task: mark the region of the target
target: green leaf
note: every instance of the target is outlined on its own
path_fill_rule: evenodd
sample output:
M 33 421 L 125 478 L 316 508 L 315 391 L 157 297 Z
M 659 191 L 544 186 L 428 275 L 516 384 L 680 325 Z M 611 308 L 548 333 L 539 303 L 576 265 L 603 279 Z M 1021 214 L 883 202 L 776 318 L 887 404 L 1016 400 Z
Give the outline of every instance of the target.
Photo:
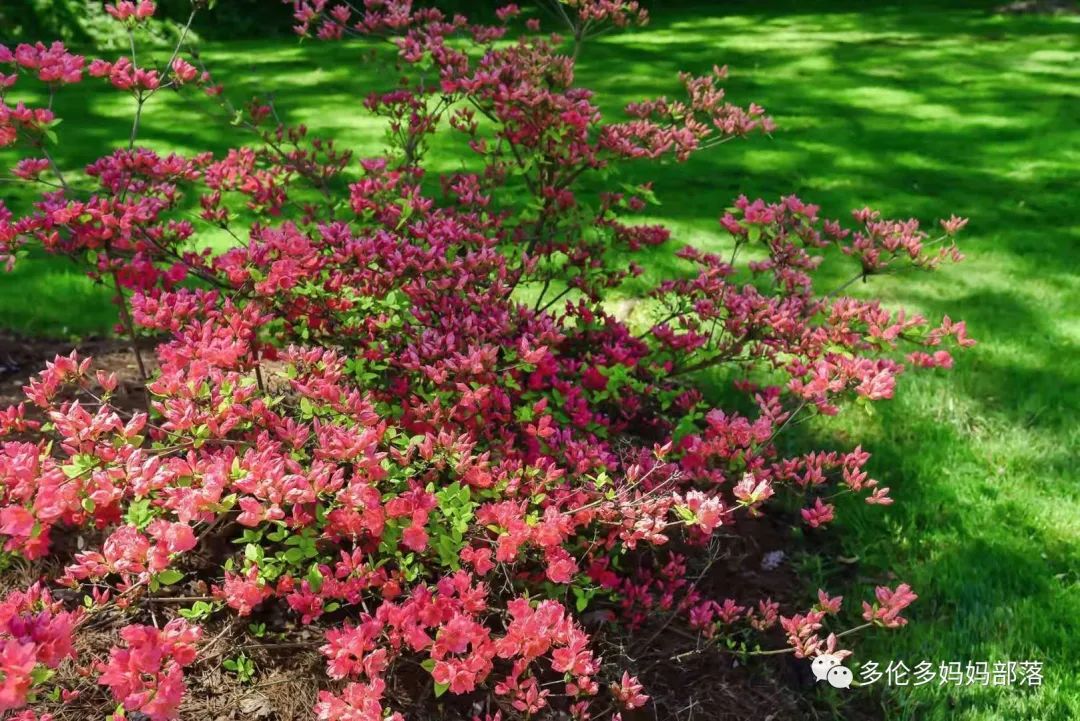
M 196 601 L 191 608 L 183 608 L 178 611 L 181 616 L 190 620 L 202 620 L 209 617 L 214 610 L 212 605 L 204 601 Z
M 444 684 L 435 682 L 434 687 L 434 693 L 436 698 L 438 698 L 445 694 L 449 687 L 449 684 Z
M 402 198 L 397 201 L 397 203 L 401 209 L 401 215 L 397 227 L 399 229 L 405 225 L 413 213 L 413 207 L 411 199 L 407 198 Z
M 677 442 L 687 435 L 693 433 L 696 429 L 696 420 L 691 414 L 683 417 L 677 425 L 672 435 L 672 439 Z
M 53 676 L 55 672 L 43 665 L 39 664 L 31 671 L 31 677 L 35 685 L 39 685 L 43 683 Z
M 153 516 L 151 508 L 151 501 L 148 499 L 137 499 L 129 504 L 125 519 L 128 523 L 141 530 L 152 520 Z
M 176 584 L 183 579 L 185 574 L 175 569 L 167 569 L 157 574 L 157 579 L 160 584 L 167 586 Z
M 588 591 L 578 586 L 572 586 L 572 590 L 575 597 L 575 607 L 578 613 L 582 612 L 586 609 L 593 594 L 593 591 Z
M 95 466 L 94 458 L 83 455 L 74 456 L 71 463 L 63 466 L 61 468 L 67 478 L 71 479 L 81 475 Z
M 312 564 L 306 577 L 311 587 L 313 592 L 318 593 L 322 587 L 324 578 L 317 564 Z

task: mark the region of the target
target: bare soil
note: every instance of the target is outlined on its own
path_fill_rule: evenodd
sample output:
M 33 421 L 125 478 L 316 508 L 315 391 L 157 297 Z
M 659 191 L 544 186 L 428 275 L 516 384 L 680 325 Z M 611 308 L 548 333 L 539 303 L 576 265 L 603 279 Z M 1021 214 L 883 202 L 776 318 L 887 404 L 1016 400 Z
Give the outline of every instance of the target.
M 29 379 L 44 369 L 46 363 L 59 355 L 67 356 L 76 349 L 81 357 L 94 357 L 93 368 L 115 373 L 120 381 L 115 399 L 120 406 L 143 407 L 142 382 L 136 361 L 128 343 L 117 339 L 88 339 L 75 343 L 68 341 L 27 338 L 0 331 L 0 405 L 16 404 L 25 400 L 22 389 Z M 149 363 L 153 354 L 144 349 L 141 353 L 145 361 Z

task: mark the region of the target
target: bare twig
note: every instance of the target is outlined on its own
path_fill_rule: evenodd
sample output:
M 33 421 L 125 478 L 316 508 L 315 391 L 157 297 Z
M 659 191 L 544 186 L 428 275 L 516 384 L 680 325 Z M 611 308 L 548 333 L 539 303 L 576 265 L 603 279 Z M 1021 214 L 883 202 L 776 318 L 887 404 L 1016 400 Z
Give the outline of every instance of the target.
M 136 360 L 141 379 L 144 385 L 144 393 L 147 398 L 147 402 L 149 406 L 149 392 L 145 389 L 145 385 L 148 381 L 149 377 L 137 343 L 137 339 L 133 321 L 119 279 L 117 271 L 113 270 L 112 275 L 117 295 L 117 303 L 119 308 L 121 320 L 131 344 L 131 348 Z

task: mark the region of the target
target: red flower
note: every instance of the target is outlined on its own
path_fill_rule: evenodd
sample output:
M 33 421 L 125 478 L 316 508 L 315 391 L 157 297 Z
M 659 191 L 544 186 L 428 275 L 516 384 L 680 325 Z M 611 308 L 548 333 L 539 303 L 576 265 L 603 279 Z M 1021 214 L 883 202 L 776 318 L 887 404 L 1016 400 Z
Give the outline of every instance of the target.
M 606 389 L 608 385 L 608 378 L 601 373 L 595 366 L 589 366 L 582 376 L 582 383 L 585 388 L 595 391 L 601 391 Z

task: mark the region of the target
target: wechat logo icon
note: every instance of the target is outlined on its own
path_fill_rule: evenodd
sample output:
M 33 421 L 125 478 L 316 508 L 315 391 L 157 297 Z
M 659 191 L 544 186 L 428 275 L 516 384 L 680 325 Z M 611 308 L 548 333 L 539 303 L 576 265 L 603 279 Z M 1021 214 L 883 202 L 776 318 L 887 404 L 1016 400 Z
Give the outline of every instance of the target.
M 814 658 L 812 662 L 812 671 L 817 681 L 826 681 L 835 688 L 848 688 L 852 685 L 853 676 L 852 671 L 843 666 L 841 658 L 831 654 L 823 654 Z

